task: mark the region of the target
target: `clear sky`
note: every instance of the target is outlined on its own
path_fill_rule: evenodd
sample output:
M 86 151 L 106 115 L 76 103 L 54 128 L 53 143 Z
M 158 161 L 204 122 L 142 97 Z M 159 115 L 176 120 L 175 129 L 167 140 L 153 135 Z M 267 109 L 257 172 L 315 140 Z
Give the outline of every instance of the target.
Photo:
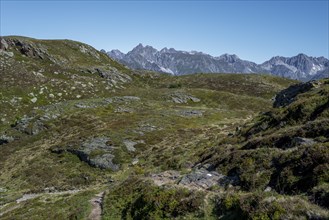
M 320 56 L 329 57 L 328 16 L 329 11 L 328 0 L 290 1 L 204 1 L 136 1 L 66 1 L 62 0 L 52 1 L 27 1 L 1 0 L 1 12 L 0 35 L 20 35 L 44 39 L 71 39 L 84 42 L 93 46 L 97 49 L 119 49 L 124 52 L 129 51 L 139 43 L 152 46 L 158 49 L 165 47 L 188 51 L 195 50 L 218 56 L 224 53 L 237 54 L 240 58 L 261 63 L 275 55 L 292 56 L 302 53 L 312 56 Z

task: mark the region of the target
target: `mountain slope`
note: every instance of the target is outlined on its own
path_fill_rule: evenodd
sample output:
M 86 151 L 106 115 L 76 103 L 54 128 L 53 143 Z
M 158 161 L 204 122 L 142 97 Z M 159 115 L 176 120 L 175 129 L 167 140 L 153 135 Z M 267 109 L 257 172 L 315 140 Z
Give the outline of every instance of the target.
M 101 204 L 96 208 L 102 207 L 102 218 L 107 219 L 184 219 L 217 219 L 221 216 L 239 215 L 243 209 L 234 210 L 239 201 L 246 201 L 241 208 L 260 206 L 264 209 L 253 209 L 255 214 L 249 210 L 242 215 L 268 216 L 285 217 L 286 213 L 275 203 L 267 203 L 273 199 L 261 191 L 267 182 L 256 179 L 259 194 L 249 187 L 251 179 L 245 174 L 245 184 L 217 167 L 225 167 L 226 163 L 215 166 L 218 162 L 218 153 L 240 157 L 239 151 L 234 151 L 235 147 L 240 147 L 240 138 L 234 132 L 260 112 L 270 111 L 276 93 L 297 82 L 267 75 L 243 74 L 202 74 L 174 76 L 152 72 L 130 70 L 85 44 L 67 40 L 40 40 L 21 37 L 4 37 L 7 47 L 1 46 L 0 58 L 1 66 L 1 100 L 0 153 L 0 219 L 86 219 L 95 213 L 95 200 Z M 282 194 L 286 200 L 282 200 L 274 191 L 269 193 L 278 199 L 279 204 L 291 201 L 296 203 L 291 214 L 292 218 L 307 216 L 325 218 L 328 213 L 323 204 L 315 201 L 325 201 L 326 185 L 317 184 L 325 179 L 321 168 L 312 174 L 315 183 L 304 190 L 314 196 L 315 200 L 288 194 Z M 305 86 L 305 97 L 322 94 L 316 89 L 311 95 Z M 236 167 L 241 166 L 241 161 L 233 159 L 229 164 Z M 267 170 L 268 164 L 259 162 L 259 169 Z M 293 96 L 281 103 L 289 102 L 298 96 Z M 223 141 L 231 142 L 232 146 L 222 145 Z M 245 149 L 246 152 L 258 152 L 254 149 Z M 294 162 L 287 161 L 287 166 L 294 166 Z M 319 115 L 325 114 L 318 108 Z M 263 149 L 265 154 L 272 152 Z M 223 150 L 217 152 L 217 146 Z
M 317 204 L 328 209 L 329 183 L 328 169 L 329 153 L 329 123 L 328 119 L 329 113 L 329 79 L 310 83 L 294 85 L 280 92 L 277 96 L 272 110 L 261 114 L 250 123 L 238 129 L 234 136 L 227 138 L 211 151 L 204 154 L 201 163 L 210 164 L 211 169 L 221 172 L 237 179 L 235 186 L 237 190 L 255 191 L 254 195 L 245 195 L 243 191 L 237 192 L 234 206 L 224 209 L 223 214 L 229 215 L 232 210 L 240 210 L 241 216 L 244 212 L 251 218 L 260 217 L 259 213 L 265 212 L 267 217 L 273 219 L 277 212 L 281 212 L 281 218 L 288 218 L 301 208 L 297 204 L 305 208 L 304 214 L 300 213 L 299 217 L 326 219 L 329 215 L 311 210 L 311 206 L 306 202 Z M 289 202 L 295 201 L 304 194 L 304 204 L 299 201 L 295 204 Z M 262 195 L 257 194 L 256 190 L 265 191 Z M 256 207 L 252 208 L 250 203 L 257 203 Z M 269 200 L 273 205 L 269 206 L 265 205 Z M 228 147 L 230 151 L 226 152 Z M 231 198 L 229 194 L 227 198 Z M 262 206 L 266 207 L 267 211 Z
M 126 54 L 123 53 L 118 50 L 113 50 L 107 53 L 112 58 L 134 69 L 144 69 L 168 73 L 176 75 L 180 75 L 203 72 L 208 73 L 268 73 L 277 76 L 305 81 L 313 79 L 317 79 L 325 77 L 329 72 L 328 67 L 329 63 L 328 59 L 321 57 L 317 58 L 313 57 L 309 57 L 303 54 L 300 54 L 294 57 L 289 58 L 283 57 L 274 57 L 260 65 L 249 61 L 239 59 L 239 57 L 235 55 L 224 54 L 218 57 L 214 57 L 200 52 L 193 52 L 177 51 L 173 48 L 169 49 L 165 48 L 159 51 L 150 46 L 144 46 L 140 44 L 131 51 Z

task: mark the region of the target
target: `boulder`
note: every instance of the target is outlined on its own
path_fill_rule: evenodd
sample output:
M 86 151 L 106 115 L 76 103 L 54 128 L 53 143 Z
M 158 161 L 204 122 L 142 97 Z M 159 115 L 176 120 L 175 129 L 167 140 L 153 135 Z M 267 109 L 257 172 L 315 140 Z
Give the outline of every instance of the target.
M 9 49 L 9 45 L 8 44 L 4 38 L 1 38 L 0 43 L 0 50 L 8 50 Z
M 187 94 L 179 93 L 178 92 L 171 95 L 171 100 L 175 103 L 180 104 L 184 104 L 190 102 L 188 101 L 196 102 L 200 102 L 201 100 L 197 98 Z
M 301 146 L 301 145 L 303 146 L 307 146 L 314 145 L 316 143 L 313 139 L 300 137 L 294 137 L 291 142 L 292 147 Z
M 9 143 L 10 142 L 14 141 L 14 138 L 10 136 L 8 136 L 4 134 L 0 136 L 0 145 Z
M 304 93 L 310 90 L 315 87 L 318 82 L 312 81 L 310 82 L 297 84 L 291 86 L 286 89 L 283 90 L 276 95 L 275 100 L 273 106 L 274 107 L 276 108 L 283 107 L 287 106 L 292 103 L 299 94 Z
M 15 129 L 21 132 L 25 133 L 29 135 L 35 135 L 39 133 L 43 130 L 45 129 L 45 127 L 42 121 L 42 120 L 33 117 L 29 117 L 25 115 L 26 116 L 22 117 L 19 121 L 18 120 L 14 126 Z
M 215 171 L 210 171 L 203 167 L 196 169 L 190 173 L 185 175 L 179 182 L 179 185 L 183 185 L 198 188 L 208 189 L 214 186 L 220 186 L 224 187 L 230 184 L 235 184 L 236 180 L 235 179 L 221 174 Z
M 135 152 L 136 150 L 136 148 L 134 146 L 138 143 L 133 141 L 128 140 L 124 140 L 123 142 L 129 152 Z
M 114 171 L 120 170 L 119 169 L 119 165 L 115 164 L 112 160 L 116 157 L 113 154 L 113 149 L 114 149 L 109 138 L 105 137 L 94 137 L 83 142 L 80 147 L 76 148 L 71 148 L 70 146 L 67 150 L 67 151 L 78 156 L 80 160 L 85 162 L 89 164 L 91 166 L 103 169 L 110 169 Z M 62 151 L 58 151 L 59 153 Z

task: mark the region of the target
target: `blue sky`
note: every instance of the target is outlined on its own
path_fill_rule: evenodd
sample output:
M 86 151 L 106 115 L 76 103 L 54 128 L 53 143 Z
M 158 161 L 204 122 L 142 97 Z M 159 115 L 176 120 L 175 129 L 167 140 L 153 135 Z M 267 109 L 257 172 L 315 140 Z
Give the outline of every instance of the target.
M 292 56 L 302 53 L 312 56 L 329 56 L 328 17 L 329 10 L 328 1 L 319 1 L 315 0 L 307 1 L 188 1 L 93 1 L 26 1 L 1 0 L 1 8 L 0 35 L 20 35 L 44 39 L 71 39 L 81 41 L 91 45 L 98 49 L 119 49 L 124 52 L 129 51 L 139 43 L 152 46 L 158 49 L 165 47 L 188 51 L 195 50 L 218 56 L 224 53 L 236 54 L 241 58 L 261 63 L 275 55 Z

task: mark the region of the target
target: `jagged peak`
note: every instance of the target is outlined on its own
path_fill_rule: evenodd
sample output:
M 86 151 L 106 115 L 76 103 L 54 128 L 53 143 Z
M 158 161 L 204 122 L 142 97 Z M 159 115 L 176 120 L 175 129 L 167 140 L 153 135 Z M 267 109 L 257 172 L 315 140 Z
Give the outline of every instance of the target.
M 223 60 L 229 62 L 236 62 L 237 60 L 241 60 L 240 59 L 237 55 L 233 54 L 230 54 L 226 53 L 218 57 L 219 60 Z
M 170 50 L 166 47 L 165 47 L 159 51 L 162 53 L 165 53 L 169 51 Z
M 142 43 L 140 43 L 129 52 L 138 52 L 142 50 L 152 50 L 156 52 L 157 50 L 151 46 L 147 45 L 144 46 Z

